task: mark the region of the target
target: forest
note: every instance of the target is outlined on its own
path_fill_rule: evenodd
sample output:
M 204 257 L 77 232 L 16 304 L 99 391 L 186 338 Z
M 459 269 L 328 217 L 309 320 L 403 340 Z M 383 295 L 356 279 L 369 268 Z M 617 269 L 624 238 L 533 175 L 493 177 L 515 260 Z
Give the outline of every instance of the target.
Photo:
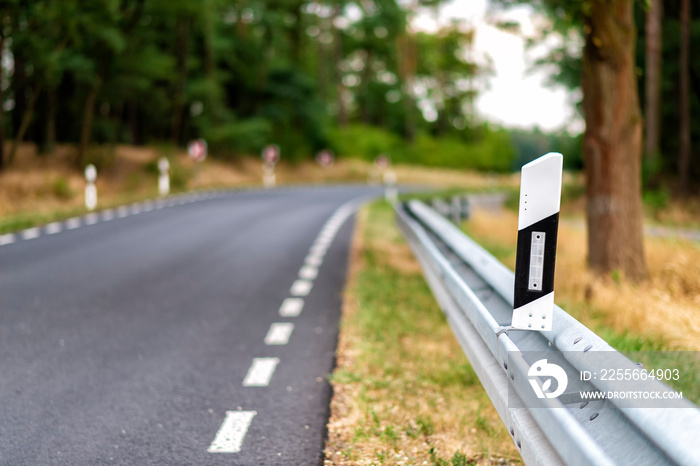
M 76 167 L 89 163 L 106 163 L 93 145 L 135 144 L 186 144 L 191 138 L 205 137 L 214 156 L 228 159 L 256 153 L 271 140 L 282 146 L 285 159 L 302 160 L 327 147 L 343 155 L 371 158 L 386 152 L 399 162 L 510 172 L 541 153 L 556 149 L 566 152 L 569 168 L 583 167 L 582 136 L 503 128 L 482 120 L 474 109 L 474 99 L 488 83 L 490 66 L 473 58 L 474 29 L 468 24 L 455 22 L 434 33 L 418 31 L 411 25 L 418 12 L 439 8 L 446 0 L 306 1 L 302 0 L 4 0 L 0 8 L 2 64 L 0 78 L 0 166 L 12 165 L 19 143 L 34 142 L 41 153 L 49 153 L 57 142 L 76 144 Z M 636 41 L 634 71 L 645 126 L 644 187 L 682 194 L 695 193 L 700 177 L 700 158 L 696 155 L 700 132 L 700 119 L 691 117 L 700 111 L 700 51 L 690 46 L 700 40 L 700 8 L 690 9 L 689 0 L 633 1 Z M 574 91 L 581 88 L 587 13 L 599 1 L 493 0 L 493 10 L 526 3 L 551 26 L 529 40 L 535 44 L 556 35 L 551 54 L 534 64 L 551 70 L 552 86 L 562 85 Z
M 296 160 L 310 157 L 323 147 L 371 158 L 384 151 L 410 162 L 458 166 L 466 145 L 474 150 L 471 167 L 507 170 L 512 152 L 507 133 L 476 121 L 472 105 L 477 83 L 487 71 L 467 58 L 474 32 L 464 24 L 453 24 L 434 34 L 412 32 L 409 25 L 416 6 L 403 6 L 395 1 L 353 2 L 179 0 L 13 1 L 3 7 L 2 132 L 3 138 L 14 142 L 3 156 L 3 163 L 12 164 L 17 143 L 32 140 L 45 153 L 58 141 L 78 144 L 78 165 L 90 160 L 90 144 L 150 144 L 166 142 L 179 145 L 194 137 L 205 137 L 214 156 L 231 157 L 257 152 L 271 140 L 282 146 L 285 158 Z M 424 152 L 437 153 L 442 155 L 428 159 Z

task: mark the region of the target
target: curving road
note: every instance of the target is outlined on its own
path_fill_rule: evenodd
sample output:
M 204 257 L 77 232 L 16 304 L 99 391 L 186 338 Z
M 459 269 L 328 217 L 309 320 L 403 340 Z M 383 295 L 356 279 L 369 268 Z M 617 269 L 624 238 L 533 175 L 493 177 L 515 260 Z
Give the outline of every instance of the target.
M 200 194 L 134 205 L 0 237 L 0 464 L 7 465 L 142 465 L 308 465 L 320 463 L 331 394 L 327 378 L 333 367 L 342 291 L 345 281 L 353 211 L 358 201 L 379 194 L 377 188 L 357 186 Z

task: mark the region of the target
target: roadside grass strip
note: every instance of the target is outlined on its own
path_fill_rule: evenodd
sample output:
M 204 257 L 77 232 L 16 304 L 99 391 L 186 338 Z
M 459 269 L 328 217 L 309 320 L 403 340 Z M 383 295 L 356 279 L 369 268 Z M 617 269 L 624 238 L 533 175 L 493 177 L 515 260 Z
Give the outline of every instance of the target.
M 345 293 L 336 369 L 331 378 L 334 392 L 325 453 L 325 465 L 381 464 L 398 465 L 409 464 L 456 465 L 479 464 L 513 464 L 521 462 L 516 448 L 447 323 L 424 280 L 419 266 L 395 225 L 393 209 L 383 203 L 376 203 L 360 212 L 352 251 L 349 279 Z

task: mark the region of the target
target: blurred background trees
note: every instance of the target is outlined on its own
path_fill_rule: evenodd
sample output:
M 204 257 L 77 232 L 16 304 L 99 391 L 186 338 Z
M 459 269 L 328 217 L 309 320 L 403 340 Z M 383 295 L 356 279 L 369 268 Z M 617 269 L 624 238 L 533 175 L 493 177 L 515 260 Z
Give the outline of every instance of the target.
M 489 62 L 474 53 L 474 30 L 467 24 L 454 22 L 431 34 L 411 26 L 419 11 L 436 10 L 448 0 L 97 0 L 86 3 L 75 0 L 4 0 L 0 7 L 2 66 L 0 70 L 0 139 L 6 141 L 0 162 L 10 165 L 21 141 L 35 142 L 40 152 L 50 152 L 56 142 L 77 144 L 76 167 L 97 155 L 89 148 L 124 143 L 136 145 L 170 143 L 181 146 L 195 136 L 208 139 L 213 156 L 233 158 L 257 152 L 271 140 L 281 145 L 285 159 L 311 158 L 320 148 L 331 148 L 339 154 L 373 158 L 380 153 L 390 153 L 397 161 L 493 170 L 512 170 L 548 150 L 564 151 L 568 168 L 583 167 L 581 139 L 567 134 L 544 134 L 538 130 L 503 130 L 480 119 L 474 109 L 474 100 L 487 85 L 490 73 Z M 691 46 L 700 40 L 700 10 L 686 0 L 632 1 L 637 46 L 634 66 L 645 127 L 643 178 L 646 188 L 686 195 L 696 189 L 700 179 L 700 157 L 696 157 L 700 120 L 690 117 L 700 112 L 699 51 Z M 495 5 L 526 4 L 549 21 L 538 39 L 549 40 L 550 54 L 537 62 L 553 70 L 552 83 L 580 90 L 586 11 L 594 1 L 492 0 Z
M 1 161 L 12 164 L 17 145 L 24 141 L 34 141 L 42 152 L 50 152 L 56 142 L 76 143 L 78 166 L 91 159 L 90 144 L 138 144 L 169 142 L 179 145 L 194 137 L 205 137 L 214 156 L 231 157 L 257 152 L 272 140 L 282 147 L 286 159 L 308 158 L 323 147 L 372 158 L 383 151 L 401 159 L 461 167 L 469 166 L 510 170 L 514 152 L 502 131 L 492 129 L 475 119 L 473 101 L 489 69 L 469 56 L 474 33 L 467 25 L 456 22 L 433 34 L 413 30 L 409 24 L 418 7 L 438 7 L 441 0 L 415 0 L 409 3 L 392 0 L 97 0 L 86 3 L 73 0 L 6 0 L 1 7 L 3 61 L 1 135 L 13 143 Z M 473 164 L 455 149 L 465 143 L 478 150 Z M 447 150 L 438 159 L 430 160 L 424 149 L 445 145 Z M 355 136 L 335 138 L 341 128 Z

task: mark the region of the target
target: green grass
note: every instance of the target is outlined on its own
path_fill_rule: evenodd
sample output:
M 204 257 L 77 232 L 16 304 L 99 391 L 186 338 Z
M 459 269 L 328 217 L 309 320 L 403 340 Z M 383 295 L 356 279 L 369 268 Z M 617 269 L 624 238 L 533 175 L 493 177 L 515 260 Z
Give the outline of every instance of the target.
M 348 292 L 353 301 L 351 314 L 346 312 L 341 325 L 341 339 L 350 343 L 339 347 L 339 366 L 331 378 L 337 395 L 344 394 L 338 403 L 347 408 L 336 418 L 344 424 L 341 432 L 335 431 L 332 417 L 327 458 L 341 457 L 355 465 L 365 460 L 368 464 L 411 464 L 466 465 L 491 456 L 507 458 L 509 462 L 519 462 L 519 457 L 511 439 L 447 323 L 395 223 L 393 209 L 382 202 L 371 205 L 362 213 L 360 222 L 364 245 L 361 255 L 361 267 L 351 278 Z M 344 362 L 344 353 L 350 349 L 352 360 Z M 348 419 L 357 419 L 352 425 L 347 425 Z

